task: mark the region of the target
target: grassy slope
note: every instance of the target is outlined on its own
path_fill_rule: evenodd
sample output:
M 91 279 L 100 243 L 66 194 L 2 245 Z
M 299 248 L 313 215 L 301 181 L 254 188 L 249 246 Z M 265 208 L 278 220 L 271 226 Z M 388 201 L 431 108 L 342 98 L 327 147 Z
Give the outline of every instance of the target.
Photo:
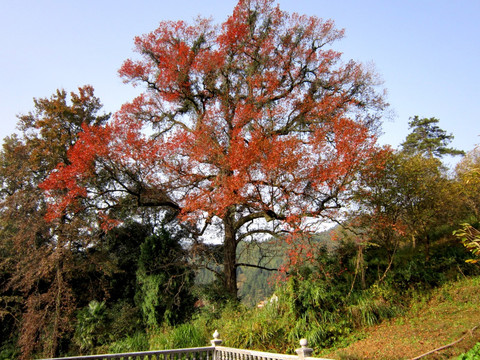
M 480 324 L 480 276 L 445 285 L 432 293 L 428 299 L 422 298 L 417 300 L 405 316 L 365 329 L 352 335 L 352 342 L 347 347 L 315 354 L 334 359 L 372 359 L 410 359 L 432 350 L 451 343 L 465 335 L 467 335 L 463 340 L 453 346 L 426 357 L 423 359 L 455 359 L 480 341 L 480 327 L 470 333 L 470 329 Z

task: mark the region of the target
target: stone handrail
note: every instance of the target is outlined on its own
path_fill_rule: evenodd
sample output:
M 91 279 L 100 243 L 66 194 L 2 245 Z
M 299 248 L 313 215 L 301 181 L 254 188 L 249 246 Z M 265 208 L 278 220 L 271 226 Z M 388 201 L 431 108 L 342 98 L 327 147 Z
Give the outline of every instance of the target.
M 105 360 L 103 359 L 145 360 L 213 360 L 215 347 L 211 346 L 209 347 L 204 347 L 180 349 L 162 350 L 140 352 L 136 352 L 113 354 L 105 354 L 81 356 L 67 357 L 44 359 L 42 360 Z
M 306 339 L 300 340 L 301 348 L 296 350 L 297 355 L 277 354 L 273 353 L 250 350 L 230 348 L 221 346 L 222 342 L 219 338 L 218 330 L 213 335 L 214 339 L 211 342 L 212 346 L 208 347 L 203 347 L 180 349 L 125 353 L 117 354 L 109 354 L 67 357 L 48 359 L 43 360 L 102 360 L 106 359 L 139 360 L 328 360 L 330 359 L 317 358 L 311 357 L 313 350 L 309 348 Z
M 298 360 L 298 356 L 294 355 L 278 354 L 249 350 L 229 348 L 220 346 L 215 348 L 215 360 Z

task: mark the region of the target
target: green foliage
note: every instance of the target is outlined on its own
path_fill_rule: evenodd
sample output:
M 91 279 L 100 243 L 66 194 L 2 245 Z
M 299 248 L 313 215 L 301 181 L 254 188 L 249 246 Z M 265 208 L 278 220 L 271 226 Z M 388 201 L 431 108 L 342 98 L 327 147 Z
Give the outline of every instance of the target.
M 440 158 L 445 155 L 463 155 L 464 151 L 459 150 L 447 147 L 454 137 L 436 125 L 440 121 L 434 117 L 430 118 L 419 118 L 418 116 L 414 116 L 409 123 L 410 128 L 412 131 L 407 137 L 405 141 L 401 144 L 405 152 L 409 154 L 421 154 L 430 157 L 436 156 Z
M 155 235 L 149 236 L 141 246 L 140 255 L 138 262 L 137 279 L 138 288 L 136 296 L 136 301 L 143 314 L 146 325 L 152 327 L 156 327 L 164 323 L 169 324 L 179 323 L 190 316 L 193 310 L 194 298 L 191 291 L 194 280 L 194 275 L 192 270 L 188 268 L 183 250 L 178 239 L 170 235 L 166 230 L 162 229 Z
M 477 259 L 470 259 L 466 260 L 467 262 L 474 263 L 478 262 L 480 257 L 480 231 L 476 229 L 469 224 L 465 223 L 462 224 L 460 229 L 454 231 L 454 234 L 462 243 Z
M 480 358 L 480 343 L 477 343 L 473 348 L 466 353 L 463 354 L 458 357 L 458 360 L 479 360 Z
M 283 264 L 285 260 L 286 244 L 281 241 L 269 241 L 257 242 L 254 241 L 250 242 L 242 242 L 237 249 L 239 262 L 261 266 L 271 270 L 254 267 L 242 266 L 238 268 L 237 273 L 239 288 L 239 296 L 243 304 L 250 306 L 256 306 L 259 302 L 271 297 L 275 290 L 272 280 L 272 276 L 276 275 L 278 270 Z
M 324 253 L 318 258 L 326 261 L 308 267 L 303 265 L 296 273 L 291 275 L 288 281 L 275 291 L 279 299 L 267 302 L 263 308 L 249 308 L 240 304 L 229 303 L 221 309 L 220 314 L 210 318 L 207 309 L 200 313 L 192 323 L 199 328 L 210 327 L 203 332 L 209 336 L 214 329 L 219 329 L 226 346 L 254 349 L 267 351 L 292 353 L 297 347 L 300 339 L 306 337 L 313 348 L 325 348 L 344 340 L 354 329 L 371 324 L 375 324 L 399 314 L 403 311 L 401 304 L 387 301 L 386 298 L 395 298 L 395 295 L 387 296 L 392 290 L 386 286 L 378 287 L 363 291 L 359 290 L 348 296 L 347 271 L 337 271 L 341 266 L 338 261 L 338 254 L 330 254 Z
M 356 194 L 356 200 L 359 207 L 353 212 L 350 224 L 357 235 L 354 240 L 368 245 L 365 260 L 370 264 L 365 275 L 366 281 L 385 281 L 388 273 L 396 267 L 406 272 L 404 277 L 407 283 L 411 281 L 409 277 L 409 273 L 416 273 L 419 277 L 423 276 L 414 267 L 434 266 L 432 258 L 435 245 L 447 239 L 451 240 L 451 232 L 464 215 L 464 209 L 458 205 L 458 199 L 461 195 L 461 190 L 457 183 L 451 179 L 441 161 L 434 157 L 427 157 L 419 153 L 392 152 L 386 157 L 381 169 L 376 175 L 366 179 Z M 413 266 L 402 260 L 400 263 L 396 260 L 400 255 L 416 259 L 412 269 L 407 268 Z M 418 281 L 426 284 L 426 278 Z
M 427 290 L 441 285 L 448 281 L 456 280 L 460 277 L 467 275 L 476 275 L 478 272 L 478 268 L 470 266 L 464 262 L 468 257 L 468 253 L 453 239 L 435 243 L 431 248 L 429 261 L 425 261 L 424 253 L 419 249 L 408 247 L 403 248 L 397 252 L 391 269 L 385 281 L 391 287 L 398 289 L 398 292 L 405 291 L 412 289 L 422 289 Z M 381 252 L 377 252 L 368 257 L 381 256 Z M 372 272 L 368 277 L 375 276 Z
M 6 355 L 5 356 L 1 354 L 7 354 L 19 352 L 16 343 L 18 340 L 18 320 L 21 316 L 23 299 L 21 296 L 12 296 L 12 291 L 5 291 L 0 294 L 0 359 L 10 358 Z M 4 287 L 8 277 L 8 275 L 0 271 L 0 289 Z M 16 357 L 9 357 L 14 358 Z
M 19 350 L 17 346 L 14 343 L 10 342 L 4 342 L 0 347 L 0 360 L 7 360 L 18 359 L 20 354 L 19 355 Z
M 315 262 L 308 266 L 304 264 L 291 273 L 288 281 L 276 290 L 278 301 L 267 302 L 264 308 L 249 309 L 244 306 L 231 304 L 223 308 L 220 316 L 206 320 L 206 314 L 200 315 L 201 320 L 220 330 L 229 346 L 281 352 L 291 352 L 297 347 L 300 338 L 306 337 L 312 346 L 321 348 L 330 346 L 344 339 L 356 328 L 377 323 L 401 313 L 403 309 L 400 303 L 386 301 L 395 298 L 393 294 L 388 296 L 392 290 L 386 286 L 377 286 L 369 290 L 357 289 L 349 294 L 353 277 L 354 263 L 348 261 L 355 253 L 355 249 L 346 243 L 338 247 L 336 252 L 328 252 L 325 247 L 319 251 Z
M 143 224 L 129 220 L 119 227 L 112 230 L 106 234 L 100 245 L 96 250 L 104 255 L 105 261 L 111 263 L 113 269 L 107 278 L 109 291 L 109 302 L 115 302 L 121 300 L 129 301 L 133 304 L 137 285 L 136 272 L 138 265 L 142 245 L 147 237 L 152 235 L 152 224 Z
M 271 281 L 271 277 L 274 272 L 255 268 L 246 267 L 238 270 L 239 292 L 239 296 L 242 302 L 243 303 L 248 306 L 255 306 L 261 301 L 271 296 L 274 291 L 274 287 Z
M 128 336 L 132 336 L 145 328 L 142 319 L 141 314 L 139 309 L 131 304 L 130 301 L 124 300 L 113 304 L 107 309 L 108 319 L 108 326 L 107 330 L 111 339 L 117 339 Z
M 302 269 L 300 278 L 292 276 L 281 293 L 280 301 L 288 306 L 289 317 L 296 319 L 295 323 L 288 336 L 291 341 L 306 337 L 311 346 L 322 347 L 328 347 L 340 341 L 350 334 L 355 328 L 378 323 L 399 313 L 399 309 L 396 303 L 386 302 L 379 292 L 368 290 L 358 290 L 349 293 L 347 282 L 348 272 L 338 272 L 333 260 L 328 267 L 324 267 L 321 273 L 307 269 Z M 320 265 L 325 266 L 325 262 Z
M 172 348 L 178 348 L 199 347 L 203 346 L 208 345 L 209 338 L 207 338 L 201 333 L 197 327 L 190 324 L 186 323 L 178 326 L 173 329 L 172 334 Z
M 202 347 L 208 345 L 210 335 L 205 334 L 199 326 L 195 323 L 186 323 L 173 327 L 167 327 L 157 330 L 150 334 L 149 345 L 150 349 L 172 349 L 196 347 Z
M 254 308 L 249 311 L 247 317 L 243 318 L 243 313 L 248 312 L 241 307 L 227 309 L 223 316 L 228 316 L 232 319 L 241 319 L 243 320 L 234 322 L 230 321 L 225 324 L 225 330 L 221 328 L 226 340 L 230 344 L 238 344 L 245 348 L 256 349 L 266 351 L 275 351 L 275 349 L 281 349 L 281 351 L 286 351 L 289 330 L 292 325 L 289 321 L 284 310 L 276 301 L 267 303 L 260 309 Z
M 117 346 L 133 346 L 133 341 L 139 337 L 138 332 L 142 328 L 141 319 L 137 309 L 127 302 L 120 302 L 113 304 L 109 309 L 104 301 L 100 302 L 93 300 L 84 308 L 78 311 L 76 327 L 74 337 L 74 341 L 82 353 L 92 353 L 99 349 L 104 348 L 117 339 L 125 338 L 125 342 Z
M 142 332 L 137 332 L 132 335 L 124 338 L 123 338 L 112 343 L 108 346 L 108 353 L 122 353 L 129 352 L 144 351 L 148 348 L 149 344 L 148 342 L 148 338 L 146 334 Z
M 265 300 L 271 297 L 275 291 L 275 278 L 279 273 L 286 260 L 286 254 L 288 251 L 288 244 L 283 241 L 267 241 L 260 242 L 241 242 L 237 248 L 238 260 L 241 264 L 253 264 L 253 266 L 248 266 L 244 265 L 237 268 L 238 288 L 238 294 L 242 303 L 248 307 L 252 307 Z M 211 304 L 215 304 L 217 307 L 231 300 L 222 284 L 223 280 L 211 271 L 203 269 L 198 272 L 196 279 L 199 295 L 203 299 L 207 300 Z M 310 239 L 312 246 L 328 249 L 333 249 L 338 245 L 331 240 L 329 231 L 323 233 L 317 234 Z M 211 264 L 207 264 L 212 268 Z
M 348 318 L 355 329 L 373 325 L 379 323 L 384 320 L 397 316 L 403 312 L 403 308 L 392 301 L 387 301 L 389 291 L 384 287 L 373 287 L 368 291 L 363 294 L 351 305 L 347 307 Z
M 93 299 L 88 306 L 78 312 L 77 319 L 77 323 L 74 336 L 74 341 L 80 348 L 81 352 L 88 352 L 93 350 L 96 346 L 105 344 L 108 339 L 108 335 L 106 331 L 106 307 L 105 302 L 99 302 Z
M 224 307 L 228 302 L 232 301 L 236 301 L 236 299 L 232 299 L 232 297 L 226 290 L 223 279 L 219 276 L 215 274 L 214 280 L 208 283 L 197 284 L 195 288 L 195 292 L 200 299 L 210 306 L 215 308 L 218 310 Z
M 215 329 L 219 330 L 225 346 L 254 349 L 264 351 L 286 351 L 290 344 L 285 341 L 287 337 L 288 331 L 293 322 L 286 316 L 282 306 L 281 307 L 277 301 L 267 302 L 263 308 L 251 308 L 237 302 L 232 302 L 225 303 L 222 308 L 213 312 L 208 308 L 204 308 L 195 316 L 191 322 L 204 336 L 205 340 L 210 340 Z

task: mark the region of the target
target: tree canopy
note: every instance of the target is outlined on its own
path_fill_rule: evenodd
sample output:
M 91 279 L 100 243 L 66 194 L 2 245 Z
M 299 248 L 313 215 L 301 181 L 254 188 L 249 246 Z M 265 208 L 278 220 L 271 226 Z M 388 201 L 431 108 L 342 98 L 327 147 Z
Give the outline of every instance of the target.
M 353 186 L 355 177 L 376 153 L 376 134 L 381 114 L 386 105 L 382 93 L 376 92 L 376 75 L 355 61 L 342 62 L 340 53 L 330 46 L 344 35 L 330 20 L 283 12 L 272 0 L 240 1 L 229 18 L 218 27 L 206 19 L 198 19 L 192 26 L 182 21 L 164 21 L 154 32 L 135 38 L 135 46 L 142 59 L 125 61 L 119 72 L 126 82 L 144 86 L 144 93 L 123 106 L 110 123 L 104 126 L 87 126 L 64 163 L 41 185 L 57 200 L 50 210 L 50 219 L 79 211 L 100 210 L 107 227 L 116 224 L 107 216 L 110 209 L 134 199 L 139 206 L 154 206 L 166 209 L 189 229 L 195 244 L 210 236 L 222 236 L 224 252 L 224 281 L 229 293 L 236 296 L 236 247 L 241 240 L 306 229 L 312 222 L 304 222 L 303 218 L 320 219 L 341 206 L 342 198 Z

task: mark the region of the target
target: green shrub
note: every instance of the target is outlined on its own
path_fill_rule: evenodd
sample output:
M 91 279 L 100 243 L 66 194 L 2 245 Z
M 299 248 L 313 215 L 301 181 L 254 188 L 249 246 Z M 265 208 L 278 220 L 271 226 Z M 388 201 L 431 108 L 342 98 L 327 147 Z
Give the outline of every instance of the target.
M 77 313 L 77 321 L 73 341 L 79 348 L 82 353 L 89 353 L 102 351 L 117 339 L 128 339 L 138 333 L 142 328 L 142 324 L 139 310 L 127 302 L 121 301 L 108 308 L 105 302 L 100 302 L 93 300 L 84 308 Z M 145 350 L 148 346 L 148 344 L 140 350 Z
M 244 306 L 230 306 L 225 308 L 220 319 L 216 324 L 227 346 L 265 351 L 274 351 L 283 352 L 288 346 L 286 339 L 292 324 L 285 315 L 285 311 L 275 302 L 267 303 L 262 309 L 254 308 L 247 308 Z
M 156 234 L 147 238 L 141 246 L 140 256 L 138 262 L 136 303 L 142 312 L 147 327 L 156 327 L 164 324 L 171 325 L 181 323 L 190 317 L 193 311 L 194 298 L 191 290 L 194 283 L 194 273 L 187 265 L 185 251 L 180 244 L 179 240 L 163 229 Z
M 209 339 L 205 335 L 194 323 L 186 323 L 172 327 L 165 327 L 159 330 L 155 330 L 150 334 L 149 343 L 150 349 L 160 349 L 158 350 L 198 347 L 203 347 L 209 345 L 208 343 Z
M 74 342 L 79 346 L 81 353 L 90 352 L 97 346 L 105 344 L 108 339 L 108 333 L 106 330 L 107 325 L 106 308 L 105 302 L 99 302 L 93 299 L 87 306 L 79 311 L 77 317 L 77 322 L 74 337 Z
M 140 310 L 126 301 L 121 301 L 112 305 L 107 311 L 109 325 L 107 330 L 113 339 L 118 339 L 130 336 L 137 333 L 143 329 L 143 325 Z
M 7 343 L 9 344 L 3 344 L 0 348 L 0 360 L 5 360 L 18 359 L 20 355 L 19 351 L 18 346 L 12 343 Z
M 369 290 L 363 291 L 362 294 L 357 295 L 355 300 L 352 299 L 352 303 L 346 307 L 347 314 L 350 321 L 354 328 L 360 328 L 366 326 L 371 326 L 385 320 L 399 315 L 403 313 L 403 308 L 392 301 L 387 301 L 381 296 L 377 296 L 378 290 L 377 292 L 374 287 L 372 292 L 369 288 Z
M 144 332 L 138 332 L 132 335 L 116 341 L 108 346 L 108 352 L 113 353 L 120 353 L 141 351 L 145 351 L 149 350 L 149 346 L 148 337 Z
M 205 337 L 199 329 L 194 325 L 189 323 L 185 323 L 178 326 L 173 329 L 172 334 L 173 348 L 179 348 L 200 347 L 207 346 L 209 339 Z
M 463 354 L 458 357 L 458 360 L 479 360 L 480 358 L 480 343 L 477 343 L 473 348 L 466 353 Z

